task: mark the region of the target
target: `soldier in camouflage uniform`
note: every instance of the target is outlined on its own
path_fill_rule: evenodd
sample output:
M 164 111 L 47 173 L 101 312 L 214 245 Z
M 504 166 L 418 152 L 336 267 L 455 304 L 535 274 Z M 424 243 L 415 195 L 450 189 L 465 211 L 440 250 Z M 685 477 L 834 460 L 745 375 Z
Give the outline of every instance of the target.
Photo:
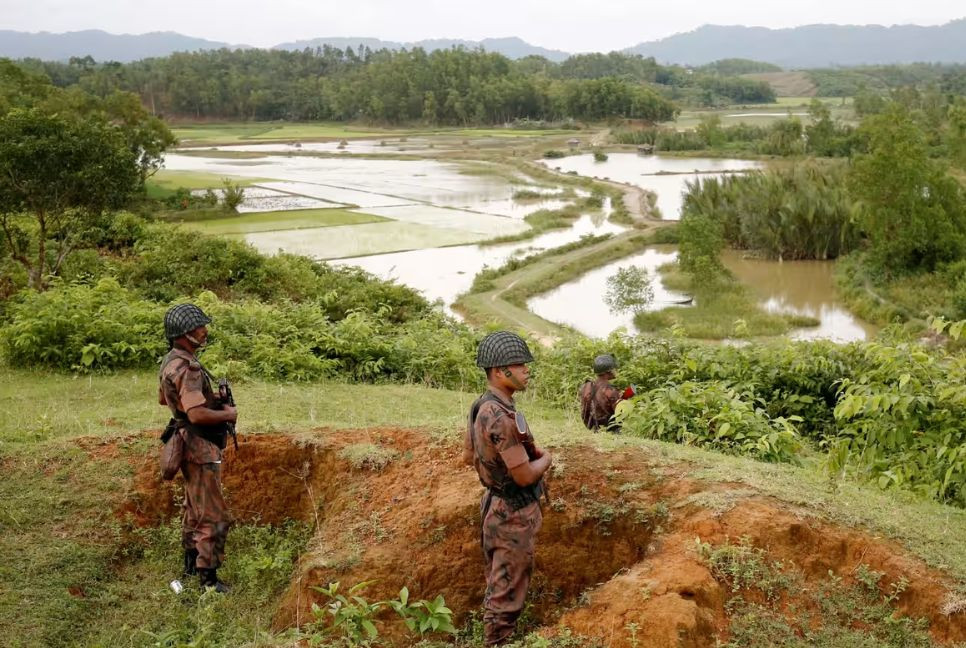
M 170 408 L 176 433 L 184 435 L 185 447 L 181 468 L 185 481 L 185 494 L 182 539 L 184 550 L 184 575 L 199 574 L 201 585 L 225 593 L 228 587 L 218 579 L 216 571 L 224 559 L 224 548 L 230 521 L 221 486 L 222 452 L 226 444 L 227 424 L 236 422 L 237 414 L 235 407 L 218 402 L 208 374 L 195 355 L 206 344 L 208 336 L 207 324 L 212 321 L 196 305 L 181 304 L 169 309 L 164 318 L 165 334 L 171 347 L 160 368 L 159 403 Z
M 604 354 L 596 357 L 593 364 L 594 370 L 598 377 L 595 381 L 584 381 L 579 390 L 579 395 L 581 407 L 581 417 L 587 428 L 596 432 L 601 428 L 615 432 L 619 431 L 619 427 L 614 419 L 615 410 L 617 405 L 623 398 L 622 392 L 612 385 L 610 381 L 616 377 L 617 362 L 612 354 Z
M 486 645 L 498 645 L 508 641 L 523 609 L 533 567 L 535 538 L 543 520 L 539 500 L 543 490 L 542 477 L 551 465 L 551 455 L 536 446 L 523 415 L 516 411 L 513 394 L 526 389 L 530 373 L 527 365 L 533 358 L 526 344 L 520 337 L 508 332 L 497 332 L 487 336 L 479 345 L 476 364 L 487 373 L 488 391 L 475 402 L 470 411 L 464 445 L 463 458 L 466 463 L 474 466 L 486 491 L 481 502 L 482 533 L 481 540 L 485 561 L 486 591 L 484 599 L 484 629 Z

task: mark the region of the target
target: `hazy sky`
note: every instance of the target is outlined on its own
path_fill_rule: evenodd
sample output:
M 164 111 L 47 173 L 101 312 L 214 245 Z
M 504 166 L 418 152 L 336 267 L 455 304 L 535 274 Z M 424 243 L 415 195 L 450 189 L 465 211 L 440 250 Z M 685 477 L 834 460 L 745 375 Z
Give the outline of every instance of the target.
M 966 10 L 958 0 L 917 0 L 913 2 L 884 2 L 880 0 L 808 0 L 801 2 L 774 0 L 665 0 L 658 2 L 643 0 L 409 0 L 166 0 L 152 3 L 135 0 L 0 0 L 0 29 L 61 32 L 95 28 L 115 33 L 141 33 L 151 31 L 170 31 L 237 44 L 270 46 L 281 42 L 325 36 L 365 36 L 405 42 L 429 38 L 458 38 L 477 40 L 487 37 L 518 36 L 533 44 L 568 51 L 609 51 L 693 29 L 703 24 L 744 24 L 777 28 L 816 23 L 859 24 L 902 24 L 937 25 L 966 15 Z

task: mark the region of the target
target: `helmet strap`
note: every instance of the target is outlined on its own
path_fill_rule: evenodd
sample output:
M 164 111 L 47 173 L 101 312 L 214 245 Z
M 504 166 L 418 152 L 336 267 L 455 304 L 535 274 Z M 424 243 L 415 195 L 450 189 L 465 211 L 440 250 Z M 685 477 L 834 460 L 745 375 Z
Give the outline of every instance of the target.
M 201 350 L 206 346 L 201 343 L 189 334 L 185 334 L 184 337 L 193 344 L 196 350 Z

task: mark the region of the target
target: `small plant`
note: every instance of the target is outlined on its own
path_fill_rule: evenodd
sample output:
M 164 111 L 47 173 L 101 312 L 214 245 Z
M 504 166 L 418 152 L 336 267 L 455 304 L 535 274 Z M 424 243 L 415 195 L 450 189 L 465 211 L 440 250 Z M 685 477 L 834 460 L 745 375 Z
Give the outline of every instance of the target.
M 225 210 L 231 212 L 236 212 L 238 208 L 244 200 L 245 191 L 243 187 L 228 178 L 223 178 L 223 205 Z
M 543 158 L 548 159 L 557 159 L 565 157 L 567 155 L 562 151 L 554 149 L 550 149 L 543 152 Z
M 442 595 L 437 596 L 433 601 L 420 600 L 410 605 L 408 588 L 404 587 L 400 590 L 398 599 L 387 602 L 400 616 L 411 633 L 417 633 L 421 636 L 429 633 L 440 632 L 455 634 L 456 630 L 452 623 L 452 611 L 446 607 L 444 599 Z
M 311 645 L 318 645 L 328 635 L 337 635 L 353 646 L 378 644 L 379 633 L 374 621 L 382 609 L 392 609 L 401 617 L 410 633 L 422 636 L 433 633 L 455 634 L 456 630 L 452 623 L 452 612 L 446 605 L 442 595 L 437 596 L 433 601 L 421 600 L 410 603 L 408 587 L 402 587 L 397 598 L 370 602 L 357 593 L 370 585 L 375 581 L 365 581 L 350 588 L 345 595 L 339 592 L 340 582 L 334 582 L 325 587 L 313 587 L 330 600 L 324 607 L 313 603 L 312 610 L 315 621 L 308 625 Z
M 707 543 L 696 542 L 698 554 L 707 561 L 714 577 L 729 583 L 732 592 L 757 589 L 770 601 L 777 600 L 782 590 L 787 589 L 792 580 L 782 572 L 783 566 L 781 562 L 767 563 L 764 550 L 751 546 L 749 538 L 745 537 L 741 539 L 738 545 L 726 543 L 715 548 Z
M 604 162 L 608 160 L 608 155 L 600 150 L 595 150 L 593 153 L 593 157 L 595 162 Z
M 372 443 L 361 443 L 347 445 L 339 452 L 339 456 L 347 460 L 355 468 L 376 471 L 382 470 L 398 456 L 398 452 L 390 448 L 386 448 Z
M 311 626 L 311 630 L 321 630 L 323 634 L 339 634 L 355 645 L 366 644 L 378 638 L 378 631 L 373 622 L 377 612 L 386 604 L 382 601 L 371 603 L 356 594 L 375 581 L 366 581 L 355 585 L 347 591 L 348 596 L 339 593 L 340 584 L 337 580 L 326 587 L 316 587 L 312 588 L 328 597 L 329 602 L 324 608 L 313 602 L 312 613 L 316 620 Z M 327 615 L 331 616 L 328 626 L 323 623 Z

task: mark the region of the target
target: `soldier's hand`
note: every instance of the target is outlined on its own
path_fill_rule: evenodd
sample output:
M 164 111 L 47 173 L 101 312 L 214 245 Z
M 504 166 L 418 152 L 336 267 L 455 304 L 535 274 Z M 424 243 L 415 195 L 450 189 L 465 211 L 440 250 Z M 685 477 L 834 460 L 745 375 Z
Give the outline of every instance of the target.
M 225 405 L 222 410 L 225 422 L 231 423 L 235 423 L 237 420 L 237 410 L 235 406 Z

